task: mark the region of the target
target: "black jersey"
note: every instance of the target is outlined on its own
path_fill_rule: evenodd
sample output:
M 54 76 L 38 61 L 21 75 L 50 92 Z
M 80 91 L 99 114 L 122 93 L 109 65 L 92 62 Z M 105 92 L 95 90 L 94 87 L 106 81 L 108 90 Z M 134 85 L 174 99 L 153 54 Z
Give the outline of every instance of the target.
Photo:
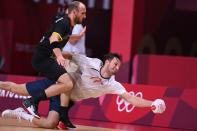
M 49 39 L 53 32 L 57 33 L 57 36 L 58 34 L 60 38 L 60 42 L 56 44 L 60 44 L 61 45 L 57 47 L 63 48 L 67 42 L 72 32 L 72 30 L 69 17 L 66 15 L 62 16 L 55 17 L 55 18 L 52 24 L 48 30 L 40 41 L 38 45 L 33 54 L 32 59 L 32 64 L 35 69 L 43 75 L 48 78 L 52 80 L 57 81 L 61 75 L 66 73 L 66 71 L 63 66 L 59 65 L 56 60 L 54 56 L 53 49 L 51 47 Z
M 61 39 L 59 44 L 61 44 L 60 47 L 63 48 L 67 42 L 72 32 L 72 30 L 69 17 L 66 14 L 61 16 L 55 17 L 55 18 L 52 24 L 49 29 L 45 34 L 42 39 L 41 39 L 39 44 L 38 47 L 39 48 L 45 49 L 45 54 L 47 53 L 48 55 L 53 53 L 53 52 L 50 47 L 50 43 L 49 38 L 52 34 L 54 32 L 58 34 L 60 38 Z

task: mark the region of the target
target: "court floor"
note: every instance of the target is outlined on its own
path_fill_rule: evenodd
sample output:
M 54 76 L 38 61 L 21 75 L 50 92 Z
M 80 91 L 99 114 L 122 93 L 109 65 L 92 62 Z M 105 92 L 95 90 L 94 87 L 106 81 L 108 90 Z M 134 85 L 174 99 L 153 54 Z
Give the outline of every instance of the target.
M 187 130 L 179 129 L 175 129 L 156 127 L 149 126 L 135 125 L 127 124 L 113 123 L 97 121 L 84 120 L 74 119 L 72 120 L 77 126 L 77 128 L 75 129 L 71 129 L 69 130 L 80 131 L 127 131 L 125 130 L 130 131 L 189 131 Z M 0 131 L 47 131 L 45 130 L 50 131 L 59 130 L 57 129 L 48 129 L 38 128 L 28 122 L 23 120 L 11 119 L 0 118 Z

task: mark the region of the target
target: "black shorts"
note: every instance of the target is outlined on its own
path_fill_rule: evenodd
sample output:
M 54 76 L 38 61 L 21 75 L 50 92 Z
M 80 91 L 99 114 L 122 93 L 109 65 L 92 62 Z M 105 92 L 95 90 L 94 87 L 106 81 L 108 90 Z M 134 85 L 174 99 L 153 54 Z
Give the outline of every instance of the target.
M 47 53 L 48 50 L 40 48 L 38 48 L 34 53 L 32 59 L 32 64 L 34 68 L 44 76 L 51 80 L 57 81 L 61 75 L 66 74 L 64 73 L 68 73 L 67 72 L 63 66 L 59 65 L 55 59 L 50 57 L 52 56 L 49 54 L 51 53 Z

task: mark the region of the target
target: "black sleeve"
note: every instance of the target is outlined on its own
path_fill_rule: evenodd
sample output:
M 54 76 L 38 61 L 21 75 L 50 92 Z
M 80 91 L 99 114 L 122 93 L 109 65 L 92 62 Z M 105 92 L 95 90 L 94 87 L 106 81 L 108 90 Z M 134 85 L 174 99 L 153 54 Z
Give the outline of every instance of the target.
M 54 32 L 58 33 L 61 37 L 62 39 L 69 34 L 70 27 L 69 26 L 69 22 L 67 20 L 61 19 L 63 20 L 60 20 L 57 22 L 55 24 L 53 32 Z

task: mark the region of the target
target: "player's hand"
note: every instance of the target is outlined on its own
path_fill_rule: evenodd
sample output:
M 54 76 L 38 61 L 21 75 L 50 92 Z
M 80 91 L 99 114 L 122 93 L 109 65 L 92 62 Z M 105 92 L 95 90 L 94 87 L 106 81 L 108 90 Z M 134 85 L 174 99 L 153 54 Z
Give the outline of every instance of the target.
M 154 113 L 159 113 L 160 114 L 164 112 L 166 108 L 165 102 L 161 99 L 155 99 L 157 100 L 153 101 L 152 105 L 151 103 L 151 108 Z
M 81 38 L 85 33 L 86 31 L 86 25 L 80 33 Z
M 59 65 L 64 66 L 65 62 L 65 58 L 63 56 L 59 56 L 58 58 L 57 56 L 57 61 Z
M 67 59 L 66 58 L 64 62 L 64 66 L 65 68 L 69 67 L 69 62 L 71 61 Z

